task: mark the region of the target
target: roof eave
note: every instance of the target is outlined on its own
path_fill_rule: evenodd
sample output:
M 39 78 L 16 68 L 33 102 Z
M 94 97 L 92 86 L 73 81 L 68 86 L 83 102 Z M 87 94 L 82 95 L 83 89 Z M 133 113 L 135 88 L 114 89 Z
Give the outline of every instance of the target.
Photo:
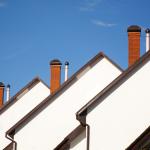
M 62 150 L 63 148 L 64 147 L 68 147 L 66 146 L 70 147 L 72 141 L 77 137 L 78 137 L 78 135 L 82 133 L 84 131 L 85 131 L 86 128 L 84 126 L 80 125 L 74 129 L 70 134 L 66 136 L 62 142 L 58 145 L 57 146 L 54 150 Z
M 73 83 L 76 82 L 77 78 L 78 75 L 88 67 L 92 67 L 100 61 L 101 59 L 106 58 L 114 65 L 119 69 L 112 60 L 107 57 L 103 52 L 98 53 L 94 58 L 93 58 L 89 61 L 74 74 L 65 82 L 61 85 L 59 89 L 57 89 L 54 93 L 49 96 L 44 100 L 37 106 L 31 111 L 12 127 L 9 131 L 12 132 L 10 131 L 15 130 L 19 131 L 16 129 L 22 126 L 23 126 L 24 122 L 25 122 L 31 117 L 37 113 L 38 115 L 39 110 L 43 109 L 46 106 L 50 103 L 54 101 L 56 98 L 57 97 L 69 86 Z M 77 117 L 84 126 L 85 124 L 85 122 L 86 118 L 85 120 L 86 112 L 85 114 L 83 113 L 85 115 L 81 115 L 81 118 L 80 115 L 78 116 Z
M 132 73 L 133 72 L 135 71 L 145 63 L 150 59 L 150 51 L 149 51 L 146 53 L 138 60 L 132 65 L 128 68 L 121 74 L 115 79 L 99 93 L 85 105 L 79 110 L 76 114 L 77 119 L 82 122 L 82 121 L 81 117 L 82 119 L 83 114 L 87 115 L 90 112 L 101 102 L 105 99 L 105 96 L 106 98 L 108 94 L 112 92 L 117 85 L 122 84 L 120 83 L 124 81 L 123 80 L 128 78 Z

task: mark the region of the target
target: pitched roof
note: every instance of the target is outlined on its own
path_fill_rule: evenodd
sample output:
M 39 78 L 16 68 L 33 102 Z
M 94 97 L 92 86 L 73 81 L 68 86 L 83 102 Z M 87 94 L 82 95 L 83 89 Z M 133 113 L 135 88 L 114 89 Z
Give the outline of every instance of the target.
M 3 105 L 2 106 L 1 108 L 0 106 L 0 115 L 5 111 L 11 106 L 17 102 L 20 98 L 21 97 L 29 90 L 33 88 L 34 86 L 35 85 L 39 82 L 41 81 L 43 84 L 49 88 L 39 77 L 36 77 L 23 88 L 12 97 L 11 97 L 9 101 L 8 101 Z
M 125 71 L 118 77 L 113 81 L 103 90 L 99 93 L 90 101 L 77 112 L 76 115 L 77 119 L 81 122 L 82 125 L 85 125 L 86 121 L 86 118 L 85 118 L 87 114 L 88 113 L 94 109 L 96 105 L 97 105 L 101 102 L 102 102 L 105 97 L 105 94 L 108 94 L 112 92 L 112 88 L 115 86 L 119 85 L 124 82 L 120 80 L 126 79 L 128 78 L 130 74 L 132 74 L 143 64 L 147 62 L 150 58 L 150 52 L 148 52 L 142 57 L 133 65 Z M 147 137 L 150 137 L 150 127 L 144 131 L 145 132 L 141 134 L 126 150 L 137 150 L 136 147 L 140 145 L 139 144 L 147 139 Z M 66 137 L 57 147 L 58 149 L 55 150 L 61 150 L 59 147 L 66 145 L 70 145 L 70 142 L 66 140 L 65 141 Z M 75 128 L 70 134 L 73 133 L 77 134 L 75 135 L 78 136 L 81 134 L 78 131 L 77 133 Z M 135 147 L 135 149 L 131 149 L 134 147 Z M 101 100 L 98 99 L 102 98 L 101 99 Z
M 128 68 L 120 75 L 114 80 L 106 87 L 91 100 L 79 110 L 76 114 L 77 119 L 83 124 L 85 123 L 84 120 L 85 120 L 85 116 L 90 112 L 98 105 L 111 93 L 127 80 L 129 78 L 145 64 L 150 60 L 150 51 L 149 51 L 146 53 L 138 60 L 131 66 Z
M 150 146 L 150 126 L 135 140 L 128 148 L 125 149 L 128 150 L 139 150 L 137 149 L 141 150 L 140 149 L 145 147 Z
M 105 58 L 112 64 L 121 71 L 123 71 L 119 66 L 110 59 L 104 54 L 101 52 L 99 53 L 93 58 L 88 62 L 80 69 L 74 74 L 65 82 L 61 85 L 59 89 L 44 100 L 30 112 L 17 123 L 11 128 L 8 130 L 6 134 L 9 134 L 11 136 L 15 134 L 16 129 L 20 130 L 20 129 L 23 125 L 25 122 L 29 122 L 29 121 L 32 117 L 37 115 L 41 111 L 51 103 L 60 95 L 68 88 L 74 83 L 78 80 L 78 76 L 81 74 L 83 74 L 86 69 L 90 67 L 90 68 L 94 66 L 96 64 L 101 60 L 104 58 Z

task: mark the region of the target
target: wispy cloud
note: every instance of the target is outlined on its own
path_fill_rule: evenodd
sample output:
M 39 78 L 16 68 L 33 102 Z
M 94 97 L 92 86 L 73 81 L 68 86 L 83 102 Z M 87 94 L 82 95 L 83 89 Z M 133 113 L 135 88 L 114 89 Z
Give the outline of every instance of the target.
M 118 25 L 114 23 L 109 23 L 99 20 L 92 20 L 92 23 L 98 26 L 105 27 L 112 27 Z
M 80 11 L 92 11 L 96 9 L 96 8 L 102 0 L 84 0 L 81 6 L 80 7 Z
M 5 7 L 6 5 L 6 1 L 4 0 L 0 0 L 0 7 Z
M 6 3 L 2 2 L 0 2 L 0 7 L 5 7 Z
M 1 58 L 2 61 L 8 61 L 13 59 L 17 57 L 17 54 L 13 53 L 15 54 L 10 54 L 6 56 Z
M 24 50 L 20 51 L 22 50 L 17 50 L 13 52 L 3 56 L 0 58 L 0 61 L 10 61 L 16 59 L 18 57 L 19 57 L 27 51 Z

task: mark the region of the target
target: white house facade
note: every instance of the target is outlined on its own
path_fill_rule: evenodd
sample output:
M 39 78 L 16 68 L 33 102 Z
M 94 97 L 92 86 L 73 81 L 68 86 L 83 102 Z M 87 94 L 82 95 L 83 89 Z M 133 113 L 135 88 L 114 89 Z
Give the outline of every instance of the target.
M 90 126 L 90 130 L 87 136 L 89 135 L 89 140 L 86 144 L 90 147 L 86 149 L 89 150 L 101 149 L 106 150 L 112 149 L 115 150 L 123 150 L 128 148 L 150 125 L 150 117 L 149 119 L 150 111 L 149 107 L 150 105 L 150 91 L 149 93 L 150 85 L 150 50 L 145 55 L 140 58 L 134 65 L 130 67 L 125 71 L 94 98 L 78 111 L 77 117 L 81 124 Z M 139 148 L 135 150 L 140 150 Z M 130 150 L 132 149 L 127 149 Z
M 75 115 L 76 112 L 93 97 L 106 86 L 118 76 L 122 73 L 122 70 L 115 65 L 110 59 L 104 55 L 104 54 L 100 53 L 91 60 L 83 67 L 62 85 L 58 91 L 47 98 L 36 108 L 30 113 L 21 120 L 13 127 L 6 133 L 11 137 L 12 141 L 17 142 L 17 150 L 32 150 L 34 149 L 39 150 L 43 149 L 44 150 L 51 150 L 55 148 L 64 138 L 68 134 L 75 128 L 81 124 L 76 120 Z M 85 139 L 85 131 L 83 131 L 83 135 L 79 138 Z M 72 143 L 72 148 L 74 148 L 74 143 Z M 69 136 L 73 139 L 75 137 Z M 79 129 L 80 132 L 80 126 Z
M 62 142 L 58 144 L 55 150 L 91 150 L 100 149 L 107 150 L 112 149 L 119 150 L 123 149 L 130 150 L 150 150 L 150 120 L 148 117 L 150 113 L 148 107 L 150 103 L 149 85 L 150 65 L 150 52 L 148 52 L 140 58 L 140 37 L 141 27 L 134 25 L 128 27 L 129 55 L 129 68 L 127 69 L 119 76 L 101 91 L 87 103 L 76 113 L 76 117 L 80 124 L 78 127 L 73 129 L 68 136 L 66 136 Z M 79 133 L 78 129 L 81 125 L 84 129 L 84 136 L 87 138 L 81 138 L 83 134 L 82 129 Z M 150 29 L 146 29 L 146 33 L 150 33 Z M 145 40 L 149 42 L 149 39 Z
M 7 130 L 11 127 L 23 117 L 29 112 L 43 100 L 50 95 L 50 91 L 47 85 L 45 85 L 45 83 L 38 78 L 35 78 L 26 86 L 21 90 L 5 104 L 4 105 L 0 110 L 0 148 L 1 150 L 7 146 L 9 143 L 10 145 L 10 140 L 8 140 L 5 136 Z

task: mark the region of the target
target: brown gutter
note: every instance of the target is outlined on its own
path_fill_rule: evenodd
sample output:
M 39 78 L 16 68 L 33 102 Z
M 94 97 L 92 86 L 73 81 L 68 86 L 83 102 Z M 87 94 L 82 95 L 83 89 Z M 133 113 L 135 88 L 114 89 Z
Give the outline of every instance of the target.
M 84 131 L 85 131 L 85 127 L 84 127 L 81 125 L 80 125 L 76 128 L 66 137 L 64 139 L 56 148 L 53 149 L 56 150 L 66 150 L 67 147 L 69 150 L 72 141 L 80 134 Z
M 132 65 L 128 68 L 120 75 L 114 80 L 106 87 L 92 99 L 77 112 L 76 115 L 77 120 L 78 120 L 82 123 L 80 124 L 84 124 L 84 119 L 83 119 L 84 117 L 83 116 L 87 117 L 85 116 L 90 112 L 98 105 L 111 93 L 116 89 L 122 84 L 133 74 L 146 63 L 150 60 L 150 51 L 149 51 L 145 54 L 138 60 Z
M 76 113 L 76 116 L 77 120 L 82 124 L 80 125 L 86 126 L 88 127 L 87 138 L 87 150 L 89 150 L 90 140 L 90 127 L 86 122 L 86 115 L 90 112 L 98 105 L 111 93 L 129 78 L 130 76 L 131 75 L 139 69 L 144 64 L 150 59 L 150 51 L 148 52 L 144 55 L 137 61 L 125 71 L 118 77 L 113 81 L 105 88 L 99 93 L 91 100 Z M 135 149 L 126 149 L 129 150 L 137 150 Z M 149 134 L 150 136 L 150 131 Z
M 9 140 L 11 141 L 12 145 L 11 144 L 12 148 L 11 146 L 12 149 L 9 150 L 17 150 L 17 142 L 15 141 L 14 140 L 11 136 L 10 138 L 8 134 L 6 131 L 5 137 Z M 8 146 L 7 145 L 7 147 L 8 147 Z M 4 150 L 5 150 L 5 149 L 4 148 Z M 6 150 L 7 150 L 7 149 L 6 148 Z
M 22 96 L 28 91 L 33 88 L 34 85 L 41 81 L 45 86 L 49 88 L 47 84 L 45 83 L 43 83 L 45 82 L 38 77 L 36 77 L 23 88 L 18 92 L 16 92 L 18 93 L 14 95 L 16 96 L 11 97 L 9 101 L 8 101 L 1 107 L 0 108 L 0 114 L 1 114 L 5 111 L 12 105 L 18 101 L 20 96 Z
M 123 70 L 110 59 L 104 54 L 101 52 L 100 52 L 80 69 L 74 74 L 65 82 L 61 85 L 59 89 L 58 89 L 44 100 L 31 111 L 24 117 L 11 128 L 8 130 L 8 134 L 10 133 L 14 133 L 13 131 L 17 132 L 18 127 L 20 129 L 23 124 L 23 123 L 28 122 L 32 119 L 31 118 L 35 116 L 39 113 L 50 104 L 59 96 L 74 83 L 78 80 L 78 76 L 80 76 L 88 67 L 91 68 L 97 63 L 103 59 L 104 58 L 105 58 L 109 61 L 121 71 Z
M 86 134 L 87 132 L 87 145 L 86 146 L 87 150 L 90 150 L 90 126 L 87 124 L 86 123 L 87 130 Z

